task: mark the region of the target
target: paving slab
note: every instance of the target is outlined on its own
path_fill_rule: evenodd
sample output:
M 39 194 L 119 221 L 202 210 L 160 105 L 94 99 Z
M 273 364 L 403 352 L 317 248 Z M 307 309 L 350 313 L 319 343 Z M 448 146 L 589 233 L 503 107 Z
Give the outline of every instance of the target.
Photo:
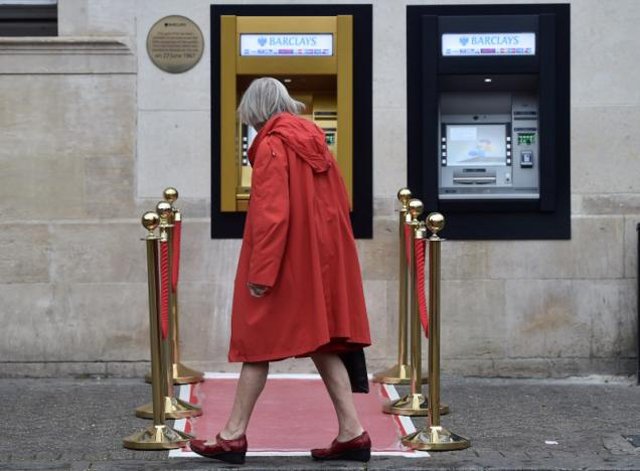
M 444 426 L 471 439 L 472 448 L 454 452 L 434 453 L 428 458 L 373 457 L 367 465 L 346 462 L 318 463 L 306 457 L 248 457 L 243 470 L 283 469 L 300 470 L 326 469 L 331 470 L 505 469 L 640 469 L 640 449 L 625 437 L 640 435 L 640 389 L 633 378 L 599 377 L 558 380 L 539 380 L 444 377 L 442 383 L 442 399 L 451 407 L 451 414 L 441 417 Z M 4 425 L 0 440 L 0 470 L 88 470 L 95 471 L 118 470 L 187 470 L 230 469 L 235 467 L 199 458 L 169 458 L 166 451 L 135 451 L 122 448 L 122 438 L 149 423 L 134 416 L 134 408 L 150 400 L 150 386 L 138 379 L 84 377 L 75 379 L 0 379 L 0 416 Z M 416 427 L 424 427 L 425 419 L 415 419 Z

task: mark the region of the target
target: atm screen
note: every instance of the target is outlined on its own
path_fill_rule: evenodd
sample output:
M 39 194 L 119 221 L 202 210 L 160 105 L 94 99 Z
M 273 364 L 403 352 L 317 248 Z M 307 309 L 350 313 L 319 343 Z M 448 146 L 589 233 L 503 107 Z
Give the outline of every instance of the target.
M 447 166 L 506 166 L 506 147 L 507 129 L 505 124 L 482 124 L 480 125 L 446 125 L 446 138 Z

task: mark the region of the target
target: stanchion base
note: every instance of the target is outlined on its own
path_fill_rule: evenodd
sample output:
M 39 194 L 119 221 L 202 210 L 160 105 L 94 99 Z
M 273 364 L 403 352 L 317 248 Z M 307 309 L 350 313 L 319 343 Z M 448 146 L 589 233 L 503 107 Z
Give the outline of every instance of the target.
M 192 384 L 204 381 L 204 373 L 194 369 L 188 367 L 181 363 L 173 364 L 173 384 L 177 385 L 186 384 Z M 146 383 L 151 383 L 151 374 L 147 373 L 144 378 Z
M 124 438 L 123 445 L 126 448 L 138 450 L 159 450 L 180 448 L 186 445 L 188 441 L 192 438 L 190 435 L 177 431 L 166 425 L 153 425 L 149 427 Z
M 389 414 L 405 416 L 428 416 L 428 399 L 421 394 L 410 394 L 408 395 L 396 400 L 386 402 L 383 406 L 383 412 Z M 440 404 L 440 414 L 445 415 L 449 413 L 449 407 L 444 404 Z
M 410 366 L 403 364 L 396 364 L 396 365 L 373 375 L 372 381 L 377 383 L 390 384 L 397 384 L 406 385 L 410 384 Z M 428 384 L 428 375 L 423 372 L 422 379 L 422 384 Z
M 188 367 L 181 363 L 173 364 L 173 384 L 191 384 L 201 382 L 204 380 L 204 373 L 194 369 Z
M 402 444 L 408 447 L 416 450 L 435 451 L 450 451 L 468 448 L 471 444 L 469 440 L 450 431 L 441 426 L 430 426 L 420 431 L 413 433 L 402 438 Z
M 189 403 L 181 400 L 175 397 L 169 397 L 165 396 L 164 403 L 165 408 L 164 413 L 166 419 L 177 419 L 197 417 L 202 415 L 202 411 L 201 407 Z M 153 403 L 148 403 L 148 404 L 138 407 L 135 412 L 136 416 L 140 418 L 151 419 L 153 418 Z

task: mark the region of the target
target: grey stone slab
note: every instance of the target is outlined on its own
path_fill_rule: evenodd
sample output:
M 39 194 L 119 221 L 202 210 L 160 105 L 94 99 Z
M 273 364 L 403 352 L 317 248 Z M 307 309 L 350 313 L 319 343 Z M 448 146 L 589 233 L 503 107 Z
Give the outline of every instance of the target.
M 622 105 L 618 106 L 578 107 L 572 109 L 572 161 L 571 176 L 573 192 L 582 194 L 637 193 L 640 188 L 640 183 L 636 177 L 640 170 L 639 147 L 639 139 L 633 123 L 640 119 L 640 105 Z M 613 139 L 601 139 L 603 135 L 617 136 Z M 613 168 L 625 170 L 612 172 Z
M 381 131 L 373 133 L 373 160 L 375 164 L 373 168 L 373 180 L 374 196 L 379 197 L 395 196 L 399 188 L 406 185 L 406 118 L 406 111 L 402 108 L 383 107 L 385 108 L 376 108 L 373 117 L 373 128 Z
M 32 285 L 28 284 L 0 285 L 7 310 L 4 315 L 7 326 L 0 334 L 3 340 L 0 346 L 1 357 L 6 361 L 59 362 L 102 362 L 110 360 L 128 361 L 149 359 L 149 320 L 146 283 L 123 284 Z M 28 306 L 22 301 L 27 297 L 35 301 L 31 309 L 23 309 Z M 98 363 L 103 374 L 105 363 Z
M 389 218 L 396 218 L 396 220 L 399 220 L 399 212 L 400 204 L 397 199 L 397 190 L 395 195 L 388 195 L 376 197 L 373 198 L 373 211 L 374 217 Z M 399 186 L 398 190 L 401 188 Z
M 52 277 L 57 280 L 63 280 L 67 283 L 108 282 L 147 282 L 147 267 L 145 243 L 140 240 L 146 232 L 139 222 L 113 222 L 106 220 L 100 223 L 56 224 L 51 226 L 51 255 Z
M 572 82 L 572 104 L 584 105 L 614 103 L 626 106 L 630 104 L 636 105 L 640 104 L 640 94 L 633 80 L 634 72 L 624 68 L 625 47 L 635 47 L 636 42 L 635 37 L 640 11 L 638 3 L 632 0 L 611 1 L 587 0 L 571 2 L 572 13 L 571 32 L 572 50 L 571 54 Z M 600 120 L 594 120 L 594 123 L 605 124 Z
M 110 155 L 131 155 L 134 149 L 135 135 L 135 77 L 123 75 L 72 75 L 24 75 L 17 84 L 14 75 L 0 75 L 0 93 L 3 97 L 3 112 L 0 116 L 0 124 L 3 129 L 3 146 L 0 152 L 0 157 L 25 158 L 36 156 L 48 156 L 54 163 L 62 156 L 84 157 Z M 32 106 L 24 107 L 28 102 Z
M 590 295 L 586 295 L 585 304 L 596 304 L 598 310 L 593 314 L 591 356 L 603 358 L 614 358 L 629 357 L 636 354 L 637 346 L 637 285 L 636 280 L 621 280 L 616 282 L 610 281 L 602 281 L 597 288 L 589 288 Z M 580 309 L 587 310 L 586 305 Z
M 181 355 L 183 359 L 191 361 L 215 361 L 226 362 L 229 344 L 233 284 L 203 283 L 195 283 L 189 282 L 180 284 L 179 291 L 179 320 Z
M 84 172 L 84 198 L 85 213 L 88 218 L 136 218 L 142 214 L 137 211 L 135 206 L 134 169 L 134 155 L 125 156 L 107 156 L 93 157 L 85 159 Z
M 635 353 L 636 312 L 631 307 L 635 302 L 634 284 L 626 280 L 607 280 L 603 281 L 577 280 L 570 281 L 564 280 L 534 281 L 514 280 L 506 283 L 506 313 L 508 332 L 506 343 L 508 349 L 504 360 L 530 357 L 534 359 L 540 357 L 545 358 L 568 357 L 577 360 L 597 357 L 606 358 L 627 357 Z M 585 370 L 566 362 L 561 366 L 566 368 L 566 374 L 586 374 Z M 552 366 L 552 370 L 562 371 Z
M 490 251 L 488 242 L 476 241 L 471 242 L 463 241 L 446 241 L 441 244 L 441 278 L 444 280 L 453 280 L 484 279 L 489 278 L 489 259 Z
M 605 286 L 599 281 L 539 280 L 513 280 L 506 283 L 505 307 L 507 323 L 507 336 L 506 340 L 508 358 L 545 357 L 587 357 L 591 354 L 594 316 L 599 316 L 609 303 L 618 301 L 618 286 Z
M 374 108 L 405 108 L 407 103 L 406 90 L 406 49 L 404 40 L 406 28 L 406 12 L 405 1 L 384 1 L 378 3 L 373 11 L 373 29 L 378 32 L 373 36 L 373 64 L 374 73 L 372 86 L 373 90 L 373 100 Z M 382 122 L 382 129 L 388 129 L 394 125 L 390 122 L 386 123 Z M 403 146 L 401 152 L 407 152 Z M 385 118 L 382 112 L 380 118 Z
M 624 219 L 620 216 L 600 216 L 596 217 L 572 217 L 572 239 L 560 241 L 515 241 L 493 242 L 489 244 L 489 278 L 518 279 L 525 279 L 604 278 L 621 278 L 624 274 L 623 251 L 624 229 Z
M 372 342 L 371 347 L 367 349 L 367 355 L 375 358 L 382 357 L 392 357 L 395 353 L 397 328 L 389 329 L 390 314 L 388 308 L 388 283 L 383 280 L 365 280 L 363 284 L 369 322 Z
M 638 258 L 640 251 L 640 245 L 639 241 L 640 235 L 638 231 L 638 226 L 640 223 L 640 215 L 633 214 L 625 216 L 624 237 L 624 276 L 627 278 L 638 278 Z
M 47 339 L 43 343 L 43 338 L 51 338 L 48 330 L 55 322 L 56 313 L 55 292 L 53 285 L 47 284 L 0 284 L 0 297 L 3 301 L 0 316 L 4 328 L 0 330 L 0 357 L 5 361 L 32 360 L 54 360 L 50 357 L 52 345 L 47 345 Z M 29 302 L 25 303 L 28 298 Z
M 0 245 L 2 249 L 0 253 L 0 283 L 41 283 L 50 281 L 49 262 L 50 248 L 50 238 L 48 226 L 42 224 L 1 224 L 0 229 Z
M 374 238 L 369 240 L 362 239 L 356 240 L 363 279 L 368 280 L 384 280 L 397 279 L 399 262 L 398 257 L 398 246 L 399 242 L 398 237 L 398 221 L 394 218 L 374 218 Z
M 580 198 L 581 204 L 579 211 L 572 211 L 573 215 L 577 213 L 588 215 L 607 215 L 614 214 L 619 215 L 640 214 L 640 195 L 633 193 L 623 193 L 621 194 L 615 193 L 613 194 L 594 194 L 574 195 L 575 198 Z
M 84 193 L 83 183 L 84 161 L 81 156 L 76 155 L 26 154 L 21 154 L 27 143 L 21 143 L 9 156 L 0 149 L 0 210 L 0 214 L 5 221 L 55 220 L 59 219 L 80 218 L 84 216 Z
M 235 276 L 240 250 L 241 241 L 236 239 L 211 239 L 211 222 L 202 220 L 192 220 L 186 219 L 182 231 L 182 239 L 180 270 L 180 282 L 214 283 L 225 284 L 233 283 Z
M 137 195 L 143 197 L 153 197 L 161 192 L 167 186 L 181 187 L 184 197 L 209 198 L 211 194 L 210 176 L 211 172 L 211 141 L 210 134 L 211 120 L 209 111 L 184 109 L 180 111 L 138 111 L 138 129 L 136 174 L 144 177 L 137 179 Z
M 64 348 L 58 348 L 57 353 L 63 359 L 75 359 L 79 360 L 98 359 L 102 361 L 133 361 L 148 360 L 150 356 L 148 287 L 146 283 L 89 283 L 70 285 L 67 298 L 69 302 L 69 313 L 61 313 L 60 323 L 66 328 L 58 334 L 61 339 L 67 338 Z M 69 335 L 78 331 L 83 332 L 83 336 Z
M 5 37 L 0 40 L 0 66 L 4 73 L 11 74 L 104 74 L 108 73 L 117 74 L 135 74 L 135 57 L 130 39 L 123 36 L 105 36 L 87 35 L 83 37 L 61 35 L 50 37 Z
M 505 349 L 507 333 L 507 324 L 505 304 L 505 283 L 501 280 L 475 280 L 471 281 L 446 281 L 442 282 L 441 303 L 441 350 L 443 358 L 467 358 L 474 359 L 502 357 L 506 354 Z

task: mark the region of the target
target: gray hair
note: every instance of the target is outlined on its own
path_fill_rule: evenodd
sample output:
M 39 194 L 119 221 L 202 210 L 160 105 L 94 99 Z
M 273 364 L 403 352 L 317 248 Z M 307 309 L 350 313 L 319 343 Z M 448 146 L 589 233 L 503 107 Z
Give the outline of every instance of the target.
M 291 98 L 286 88 L 281 82 L 274 78 L 270 77 L 264 77 L 253 80 L 245 92 L 238 107 L 238 115 L 241 122 L 254 127 L 262 126 L 272 115 L 282 112 L 286 112 L 297 114 L 301 112 L 304 108 L 304 104 Z

